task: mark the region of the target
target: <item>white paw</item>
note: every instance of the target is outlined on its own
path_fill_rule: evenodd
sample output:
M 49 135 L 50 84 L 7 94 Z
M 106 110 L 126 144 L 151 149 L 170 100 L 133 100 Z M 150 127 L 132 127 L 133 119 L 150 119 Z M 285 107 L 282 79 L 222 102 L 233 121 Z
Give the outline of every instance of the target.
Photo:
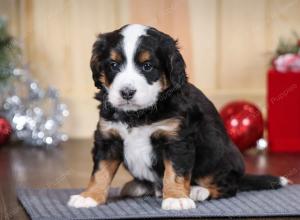
M 199 186 L 192 186 L 190 190 L 190 198 L 195 201 L 202 201 L 206 200 L 209 196 L 210 194 L 209 190 L 203 187 Z
M 167 198 L 162 201 L 162 209 L 167 210 L 178 210 L 189 209 L 196 208 L 194 201 L 189 198 Z
M 137 183 L 131 182 L 126 184 L 125 184 L 123 188 L 121 190 L 120 194 L 121 196 L 138 197 L 149 194 L 151 194 L 151 189 L 150 191 L 147 187 Z
M 279 178 L 280 184 L 281 186 L 285 186 L 289 184 L 289 180 L 285 177 L 281 176 Z
M 74 207 L 77 208 L 86 208 L 93 207 L 97 206 L 98 203 L 93 199 L 89 197 L 86 197 L 86 198 L 80 195 L 72 195 L 69 200 L 68 202 L 68 206 Z
M 160 189 L 155 189 L 155 195 L 157 198 L 161 198 L 162 196 L 162 190 Z

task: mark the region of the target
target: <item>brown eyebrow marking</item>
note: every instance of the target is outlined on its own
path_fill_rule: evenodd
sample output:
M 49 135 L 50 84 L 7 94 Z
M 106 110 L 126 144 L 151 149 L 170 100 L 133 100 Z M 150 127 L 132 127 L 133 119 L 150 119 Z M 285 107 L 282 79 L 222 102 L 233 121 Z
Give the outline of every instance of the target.
M 122 61 L 122 57 L 120 53 L 118 51 L 114 50 L 113 49 L 110 53 L 110 58 L 115 61 L 120 62 Z
M 138 60 L 141 64 L 142 63 L 146 61 L 150 60 L 151 56 L 150 52 L 145 50 L 143 51 L 141 51 L 138 56 Z

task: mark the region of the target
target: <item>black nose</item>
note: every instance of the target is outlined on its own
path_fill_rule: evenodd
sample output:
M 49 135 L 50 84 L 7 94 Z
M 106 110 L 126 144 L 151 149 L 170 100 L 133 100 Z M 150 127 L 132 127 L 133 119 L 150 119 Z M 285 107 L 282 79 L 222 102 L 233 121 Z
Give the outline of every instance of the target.
M 127 87 L 123 89 L 120 91 L 120 93 L 123 99 L 128 100 L 132 99 L 134 95 L 136 92 L 136 91 L 137 90 L 133 89 Z

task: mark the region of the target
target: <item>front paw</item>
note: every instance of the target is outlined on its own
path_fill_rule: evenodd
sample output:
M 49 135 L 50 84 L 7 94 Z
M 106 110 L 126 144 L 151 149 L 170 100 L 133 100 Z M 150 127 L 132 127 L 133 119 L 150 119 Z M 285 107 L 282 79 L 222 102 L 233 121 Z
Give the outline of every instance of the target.
M 81 195 L 72 195 L 69 200 L 68 202 L 68 206 L 78 208 L 86 208 L 95 207 L 100 203 L 90 197 L 84 197 Z
M 165 198 L 167 199 L 163 199 L 162 204 L 162 209 L 167 210 L 180 210 L 196 208 L 195 202 L 192 199 L 188 198 Z

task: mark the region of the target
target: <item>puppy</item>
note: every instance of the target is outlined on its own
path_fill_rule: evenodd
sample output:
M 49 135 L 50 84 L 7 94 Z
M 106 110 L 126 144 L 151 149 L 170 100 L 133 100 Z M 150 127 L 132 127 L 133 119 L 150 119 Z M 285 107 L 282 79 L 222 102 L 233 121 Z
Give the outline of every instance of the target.
M 162 196 L 162 209 L 171 210 L 177 210 L 195 208 L 195 201 L 203 201 L 209 198 L 215 199 L 234 196 L 238 191 L 269 189 L 278 188 L 289 183 L 286 178 L 266 175 L 260 176 L 245 174 L 243 160 L 241 155 L 226 133 L 225 129 L 216 108 L 201 91 L 187 81 L 184 60 L 177 47 L 177 42 L 168 35 L 153 28 L 137 24 L 130 24 L 112 32 L 99 35 L 93 46 L 92 55 L 90 64 L 95 85 L 100 90 L 95 99 L 101 101 L 99 119 L 94 136 L 94 147 L 92 152 L 94 165 L 90 182 L 86 190 L 79 195 L 72 195 L 68 203 L 72 207 L 93 207 L 106 202 L 110 184 L 120 164 L 123 163 L 134 178 L 131 182 L 127 183 L 120 192 L 124 196 L 136 196 L 151 195 Z

